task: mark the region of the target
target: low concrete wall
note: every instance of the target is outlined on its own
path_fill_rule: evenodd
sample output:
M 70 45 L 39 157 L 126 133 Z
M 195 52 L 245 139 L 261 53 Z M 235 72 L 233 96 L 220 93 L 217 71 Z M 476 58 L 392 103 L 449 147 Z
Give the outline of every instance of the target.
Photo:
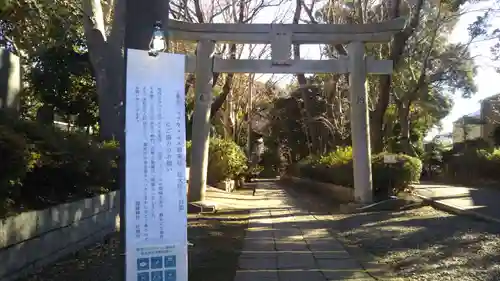
M 345 202 L 345 203 L 354 201 L 354 189 L 352 188 L 322 182 L 314 181 L 309 179 L 290 176 L 283 176 L 282 179 L 286 181 L 286 180 L 290 181 L 294 184 L 301 185 L 306 185 L 308 189 L 312 189 L 320 193 L 330 197 L 340 202 Z
M 76 251 L 86 246 L 99 241 L 106 235 L 116 230 L 116 221 L 119 214 L 119 191 L 106 194 L 70 203 L 60 205 L 44 210 L 27 212 L 0 220 L 0 281 L 11 281 L 23 276 L 40 267 L 55 261 L 63 256 Z

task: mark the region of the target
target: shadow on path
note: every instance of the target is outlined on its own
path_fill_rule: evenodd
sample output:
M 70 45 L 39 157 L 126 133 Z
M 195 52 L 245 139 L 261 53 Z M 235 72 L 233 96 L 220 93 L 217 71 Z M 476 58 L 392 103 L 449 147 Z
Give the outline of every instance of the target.
M 329 210 L 333 217 L 328 223 L 329 227 L 336 232 L 338 237 L 347 244 L 359 246 L 366 251 L 374 255 L 380 261 L 389 265 L 395 275 L 402 277 L 406 280 L 480 280 L 487 281 L 500 280 L 500 225 L 478 220 L 465 216 L 458 216 L 435 210 L 428 206 L 417 209 L 404 211 L 350 214 L 340 214 L 335 204 L 321 196 L 311 195 L 304 186 L 287 189 L 292 192 L 296 192 L 300 198 L 319 210 Z

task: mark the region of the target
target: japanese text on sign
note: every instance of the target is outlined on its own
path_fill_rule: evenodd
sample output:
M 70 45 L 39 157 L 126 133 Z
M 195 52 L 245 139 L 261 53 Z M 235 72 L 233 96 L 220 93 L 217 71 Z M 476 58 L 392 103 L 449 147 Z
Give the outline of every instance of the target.
M 126 133 L 126 230 L 127 274 L 126 281 L 152 280 L 187 281 L 187 239 L 185 138 L 184 55 L 163 54 L 156 57 L 150 57 L 146 51 L 128 50 L 127 68 Z M 148 252 L 143 249 L 157 249 Z

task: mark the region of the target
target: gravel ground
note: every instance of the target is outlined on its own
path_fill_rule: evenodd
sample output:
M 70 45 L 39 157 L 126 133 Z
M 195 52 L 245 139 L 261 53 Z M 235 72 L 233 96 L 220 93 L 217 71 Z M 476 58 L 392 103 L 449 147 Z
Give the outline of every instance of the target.
M 397 276 L 403 277 L 407 280 L 436 280 L 489 281 L 500 280 L 500 225 L 472 219 L 468 217 L 452 215 L 427 206 L 416 209 L 389 213 L 354 214 L 345 216 L 337 215 L 332 225 L 337 230 L 340 238 L 349 244 L 357 245 L 379 258 L 379 261 L 389 264 Z
M 338 232 L 338 238 L 345 243 L 357 246 L 376 257 L 377 261 L 390 265 L 395 276 L 408 280 L 423 281 L 427 280 L 440 281 L 450 280 L 471 281 L 493 281 L 500 280 L 500 224 L 477 220 L 464 216 L 458 216 L 437 210 L 429 206 L 403 211 L 356 214 L 340 214 L 334 202 L 328 201 L 317 195 L 303 192 L 294 187 L 293 191 L 299 194 L 302 201 L 307 198 L 310 206 L 314 204 L 315 211 L 323 212 L 327 211 L 332 214 L 332 220 L 327 222 L 331 228 Z

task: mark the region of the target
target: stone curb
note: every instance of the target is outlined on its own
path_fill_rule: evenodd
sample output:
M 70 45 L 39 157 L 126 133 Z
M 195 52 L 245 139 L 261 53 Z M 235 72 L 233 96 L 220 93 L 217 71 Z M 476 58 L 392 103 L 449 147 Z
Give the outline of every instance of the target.
M 416 193 L 413 195 L 421 199 L 437 209 L 447 212 L 459 215 L 465 215 L 473 217 L 477 219 L 485 220 L 490 222 L 499 223 L 500 225 L 500 219 L 477 212 L 472 210 L 468 210 L 448 203 L 444 203 L 438 200 L 435 200 L 429 197 Z

